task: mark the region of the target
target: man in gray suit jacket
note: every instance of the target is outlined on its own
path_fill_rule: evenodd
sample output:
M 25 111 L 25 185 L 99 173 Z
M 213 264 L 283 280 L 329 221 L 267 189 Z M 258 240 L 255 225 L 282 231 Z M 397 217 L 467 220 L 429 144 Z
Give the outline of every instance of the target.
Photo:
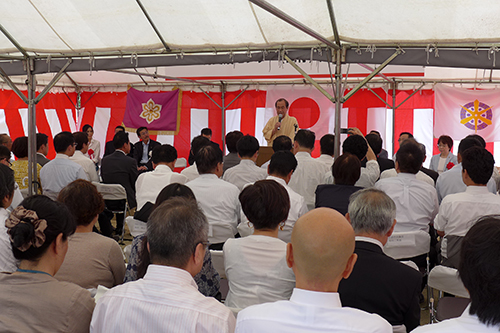
M 48 136 L 45 134 L 41 133 L 36 134 L 37 154 L 36 156 L 37 160 L 38 165 L 39 163 L 42 167 L 51 160 L 45 157 L 48 153 Z

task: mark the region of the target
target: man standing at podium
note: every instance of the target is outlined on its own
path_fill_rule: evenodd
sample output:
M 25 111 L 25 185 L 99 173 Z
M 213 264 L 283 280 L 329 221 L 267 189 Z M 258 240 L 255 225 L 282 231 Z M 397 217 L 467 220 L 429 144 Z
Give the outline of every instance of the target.
M 263 130 L 264 136 L 269 146 L 271 146 L 275 138 L 281 135 L 285 135 L 289 137 L 293 142 L 296 132 L 299 128 L 298 123 L 296 118 L 292 117 L 287 114 L 289 104 L 287 100 L 282 97 L 275 102 L 275 106 L 277 115 L 269 119 L 269 120 Z

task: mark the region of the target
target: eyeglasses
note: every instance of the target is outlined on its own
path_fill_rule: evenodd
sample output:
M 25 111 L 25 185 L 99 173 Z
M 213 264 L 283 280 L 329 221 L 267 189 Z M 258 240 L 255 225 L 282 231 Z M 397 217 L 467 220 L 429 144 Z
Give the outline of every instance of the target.
M 196 249 L 196 247 L 199 245 L 197 244 L 202 244 L 204 247 L 206 252 L 207 250 L 208 252 L 209 242 L 207 241 L 201 241 L 197 243 L 196 244 L 194 247 L 193 253 L 195 253 Z
M 440 148 L 445 148 L 449 146 L 446 144 L 438 144 L 437 147 Z

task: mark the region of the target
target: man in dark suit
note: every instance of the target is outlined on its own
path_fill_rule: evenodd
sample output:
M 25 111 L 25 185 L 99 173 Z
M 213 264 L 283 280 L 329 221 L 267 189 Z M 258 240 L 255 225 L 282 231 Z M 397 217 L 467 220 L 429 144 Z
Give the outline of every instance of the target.
M 45 134 L 41 133 L 37 133 L 36 135 L 37 153 L 36 157 L 37 161 L 37 163 L 41 165 L 42 167 L 50 161 L 46 156 L 48 153 L 48 136 Z
M 108 155 L 112 154 L 115 150 L 113 143 L 113 140 L 106 142 L 105 147 L 105 151 L 103 157 Z M 125 131 L 125 128 L 122 126 L 120 125 L 115 127 L 114 134 L 115 134 L 120 131 Z M 133 153 L 134 151 L 134 147 L 132 144 L 131 147 L 130 153 L 127 154 L 127 156 L 134 157 Z
M 436 184 L 437 180 L 437 179 L 439 176 L 438 172 L 435 171 L 424 167 L 423 166 L 420 168 L 420 172 L 421 171 L 430 177 L 434 180 L 434 184 Z M 421 143 L 419 144 L 421 149 L 424 154 L 424 163 L 426 159 L 426 148 L 424 144 Z
M 151 158 L 151 154 L 153 149 L 158 146 L 162 145 L 158 142 L 150 139 L 148 129 L 145 127 L 139 127 L 136 132 L 138 137 L 141 141 L 134 144 L 134 158 L 136 161 L 140 172 L 149 171 L 153 170 Z
M 377 161 L 379 165 L 380 169 L 380 173 L 388 169 L 396 168 L 395 167 L 394 161 L 389 159 L 385 158 L 379 156 L 381 152 L 382 148 L 383 141 L 381 137 L 378 135 L 374 133 L 370 133 L 365 136 L 365 138 L 377 157 Z M 366 160 L 364 162 L 366 165 Z
M 380 190 L 369 188 L 357 192 L 352 195 L 346 217 L 351 223 L 356 235 L 355 253 L 359 256 L 354 268 L 348 279 L 341 281 L 339 288 L 340 297 L 343 306 L 357 308 L 371 313 L 375 313 L 381 316 L 394 326 L 405 324 L 408 333 L 420 324 L 420 311 L 419 300 L 422 276 L 420 272 L 393 259 L 384 254 L 382 249 L 393 231 L 396 221 L 396 206 L 390 197 Z
M 119 184 L 123 186 L 127 193 L 127 200 L 130 208 L 136 208 L 135 189 L 135 185 L 138 175 L 138 170 L 136 161 L 132 158 L 126 155 L 130 150 L 130 143 L 128 133 L 120 131 L 113 137 L 113 143 L 116 150 L 113 154 L 104 157 L 101 163 L 101 174 L 103 183 L 110 184 Z M 117 235 L 121 235 L 123 227 L 124 214 L 116 214 L 117 226 L 115 232 Z M 114 210 L 108 204 L 114 205 L 110 202 L 106 202 L 108 209 Z

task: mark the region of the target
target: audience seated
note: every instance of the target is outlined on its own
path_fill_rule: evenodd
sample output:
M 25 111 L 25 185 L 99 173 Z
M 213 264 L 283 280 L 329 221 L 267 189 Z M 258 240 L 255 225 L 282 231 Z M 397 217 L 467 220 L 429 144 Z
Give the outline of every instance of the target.
M 349 131 L 350 136 L 344 141 L 342 146 L 343 150 L 343 153 L 349 153 L 357 156 L 360 161 L 367 159 L 366 166 L 361 168 L 361 172 L 359 180 L 353 185 L 360 187 L 369 187 L 373 186 L 380 176 L 380 169 L 376 159 L 376 157 L 372 149 L 358 128 L 350 128 Z M 334 181 L 331 168 L 325 175 L 324 179 L 326 184 L 334 184 Z
M 223 178 L 226 181 L 238 187 L 240 191 L 242 190 L 244 185 L 255 182 L 259 180 L 265 179 L 267 175 L 266 171 L 259 167 L 255 164 L 258 156 L 259 146 L 258 140 L 254 137 L 249 135 L 245 135 L 237 141 L 237 147 L 238 155 L 241 159 L 240 163 L 224 173 Z
M 196 137 L 191 141 L 191 146 L 190 153 L 192 153 L 194 157 L 198 151 L 205 146 L 210 145 L 210 140 L 205 137 L 201 135 Z M 181 174 L 187 177 L 189 182 L 190 181 L 195 179 L 200 176 L 199 175 L 196 165 L 196 163 L 193 163 L 193 164 L 186 168 L 181 171 Z
M 147 240 L 151 261 L 144 278 L 115 287 L 104 294 L 98 301 L 92 319 L 90 331 L 97 332 L 234 332 L 235 319 L 230 310 L 213 298 L 203 296 L 199 291 L 193 278 L 201 269 L 208 243 L 208 223 L 203 213 L 194 200 L 185 198 L 170 198 L 155 209 L 148 222 Z M 207 148 L 215 149 L 211 145 Z
M 287 218 L 290 207 L 290 199 L 285 188 L 273 180 L 262 180 L 244 188 L 239 197 L 244 214 L 253 225 L 255 233 L 247 237 L 227 240 L 224 246 L 224 260 L 226 276 L 229 281 L 229 291 L 225 303 L 228 307 L 242 308 L 261 303 L 289 299 L 295 284 L 294 272 L 287 266 L 285 258 L 286 252 L 286 243 L 278 238 L 278 231 Z
M 353 193 L 362 189 L 362 187 L 354 186 L 354 185 L 359 179 L 361 171 L 361 163 L 357 157 L 349 153 L 346 153 L 335 159 L 332 167 L 332 171 L 335 184 L 331 185 L 329 184 L 319 185 L 316 190 L 316 207 L 327 207 L 335 209 L 343 215 L 347 213 L 349 202 L 349 198 Z
M 59 280 L 71 282 L 87 289 L 96 288 L 100 285 L 110 288 L 123 282 L 125 271 L 124 261 L 122 251 L 117 242 L 112 239 L 91 231 L 97 221 L 99 213 L 104 209 L 104 200 L 93 184 L 87 181 L 79 179 L 69 184 L 59 193 L 58 200 L 66 205 L 75 218 L 77 226 L 76 231 L 69 239 L 69 248 L 62 266 L 54 277 Z
M 439 138 L 437 143 L 440 154 L 433 155 L 430 162 L 430 169 L 440 174 L 450 169 L 455 165 L 458 164 L 457 158 L 454 154 L 450 153 L 453 146 L 453 140 L 450 136 L 446 135 L 441 135 Z
M 500 328 L 500 261 L 497 256 L 500 252 L 500 218 L 496 216 L 485 216 L 475 223 L 467 233 L 463 240 L 461 247 L 460 262 L 458 269 L 459 275 L 470 295 L 471 303 L 459 318 L 445 320 L 437 324 L 428 325 L 417 328 L 412 332 L 419 333 L 435 332 L 442 333 L 471 332 L 498 332 Z
M 426 168 L 422 165 L 422 166 L 420 169 L 420 171 L 424 173 L 428 176 L 431 177 L 434 182 L 434 187 L 436 183 L 439 176 L 439 172 L 438 174 L 436 171 Z M 419 145 L 424 155 L 424 163 L 426 160 L 426 147 L 424 144 L 420 143 Z
M 465 192 L 450 194 L 445 197 L 441 203 L 438 214 L 433 225 L 442 238 L 441 247 L 442 264 L 457 269 L 459 264 L 461 241 L 471 226 L 471 222 L 476 220 L 481 216 L 493 214 L 500 214 L 500 197 L 488 191 L 487 185 L 494 167 L 494 157 L 486 149 L 475 146 L 460 153 L 462 169 L 462 178 L 463 182 L 467 187 Z
M 113 153 L 115 150 L 113 143 L 113 140 L 106 142 L 105 147 L 105 151 L 103 157 L 104 157 Z M 125 133 L 125 128 L 122 126 L 120 125 L 115 127 L 114 134 L 115 134 L 120 131 L 124 131 Z M 132 155 L 131 157 L 133 157 Z M 132 148 L 132 145 L 131 146 Z
M 356 235 L 356 243 L 354 251 L 358 257 L 350 277 L 341 281 L 339 287 L 339 293 L 343 305 L 378 314 L 394 326 L 405 325 L 408 333 L 420 324 L 420 309 L 419 300 L 422 276 L 418 271 L 387 256 L 383 251 L 383 247 L 392 233 L 396 224 L 396 205 L 384 192 L 370 188 L 359 191 L 352 195 L 349 205 L 349 211 L 346 218 L 350 221 Z
M 324 176 L 328 169 L 325 164 L 311 157 L 315 142 L 315 133 L 309 130 L 302 129 L 297 132 L 294 141 L 294 151 L 298 164 L 298 165 L 290 180 L 289 185 L 293 190 L 303 196 L 309 210 L 314 209 L 316 187 L 323 182 Z
M 240 204 L 238 200 L 239 190 L 236 186 L 218 178 L 222 176 L 222 152 L 211 145 L 206 145 L 199 150 L 195 155 L 195 161 L 198 172 L 200 176 L 186 184 L 193 192 L 209 223 L 209 232 L 208 237 L 210 244 L 210 248 L 216 250 L 222 250 L 223 243 L 229 238 L 234 238 L 237 232 L 236 227 L 240 220 Z
M 292 141 L 289 136 L 284 135 L 280 135 L 282 136 L 275 137 L 277 138 L 273 141 L 272 146 L 273 153 L 284 150 L 285 151 L 289 151 L 293 152 L 293 145 Z M 267 172 L 270 161 L 270 160 L 261 165 L 261 168 L 265 169 Z
M 14 182 L 14 190 L 11 205 L 6 207 L 4 207 L 8 213 L 9 213 L 21 203 L 23 199 L 22 193 L 20 191 L 19 187 L 15 181 Z M 1 144 L 0 145 L 0 164 L 2 164 L 6 166 L 12 171 L 10 168 L 11 165 L 10 158 L 11 153 L 9 149 L 5 146 Z M 10 177 L 14 178 L 14 176 L 13 171 L 12 173 L 6 176 L 6 177 Z M 5 181 L 4 186 L 6 186 L 7 182 L 6 183 Z M 7 243 L 9 243 L 8 240 Z
M 0 272 L 14 272 L 17 268 L 18 263 L 12 252 L 12 248 L 7 230 L 5 226 L 5 222 L 9 215 L 7 209 L 11 204 L 14 197 L 15 184 L 14 179 L 14 172 L 7 166 L 0 163 Z
M 382 138 L 378 135 L 374 133 L 368 133 L 365 137 L 369 146 L 371 147 L 373 151 L 376 156 L 377 163 L 379 164 L 380 173 L 386 170 L 394 168 L 395 165 L 393 160 L 379 156 L 382 150 L 382 146 L 383 142 Z M 366 162 L 367 161 L 363 160 L 362 167 L 366 167 Z
M 353 253 L 355 247 L 354 232 L 346 219 L 340 213 L 328 208 L 317 208 L 301 217 L 297 222 L 292 233 L 292 240 L 287 245 L 287 253 L 286 258 L 288 266 L 294 271 L 296 279 L 296 286 L 290 299 L 276 302 L 251 306 L 239 312 L 237 320 L 237 333 L 253 332 L 379 332 L 392 333 L 392 326 L 378 315 L 351 308 L 343 308 L 337 291 L 340 280 L 349 277 L 355 263 L 357 255 Z
M 149 202 L 151 206 L 156 199 L 161 190 L 166 186 L 172 183 L 184 184 L 188 181 L 187 177 L 175 172 L 173 172 L 177 158 L 177 150 L 172 146 L 168 144 L 158 146 L 153 149 L 151 158 L 154 171 L 140 174 L 137 179 L 136 184 L 136 190 L 137 208 L 140 210 L 144 208 L 145 204 Z
M 384 158 L 387 159 L 388 157 L 388 152 L 383 147 L 380 152 L 377 156 L 378 157 Z M 380 132 L 376 130 L 372 130 L 368 133 L 370 134 L 374 134 L 381 138 L 382 139 Z
M 236 145 L 239 139 L 243 137 L 243 133 L 238 130 L 227 133 L 225 139 L 227 149 L 229 153 L 223 157 L 223 174 L 228 169 L 239 164 L 240 162 L 240 158 L 238 154 Z
M 82 128 L 82 132 L 87 133 L 88 137 L 89 145 L 86 155 L 88 157 L 92 160 L 95 165 L 98 165 L 101 160 L 100 153 L 100 142 L 97 140 L 93 138 L 94 132 L 93 128 L 90 124 L 85 124 Z
M 11 240 L 13 254 L 20 262 L 18 271 L 11 273 L 0 273 L 0 330 L 4 332 L 88 332 L 92 313 L 95 303 L 91 297 L 90 292 L 72 283 L 58 281 L 54 277 L 63 262 L 68 246 L 68 237 L 75 232 L 76 225 L 71 214 L 64 204 L 53 201 L 45 196 L 36 195 L 25 199 L 11 214 L 5 223 Z
M 128 282 L 143 278 L 150 263 L 150 259 L 149 252 L 147 248 L 147 236 L 144 234 L 133 238 L 132 247 L 125 275 L 124 282 Z M 203 265 L 199 273 L 193 277 L 198 286 L 198 289 L 202 295 L 215 297 L 219 295 L 220 281 L 219 275 L 212 265 L 210 251 L 206 251 Z M 149 214 L 163 202 L 173 197 L 182 197 L 196 200 L 192 191 L 187 186 L 176 183 L 172 183 L 164 188 L 159 194 L 154 205 Z M 146 220 L 150 217 L 147 215 Z
M 28 170 L 29 166 L 28 161 L 28 137 L 24 136 L 15 139 L 12 145 L 12 151 L 18 160 L 13 161 L 11 167 L 14 171 L 15 180 L 18 185 L 20 189 L 27 189 L 29 185 L 28 178 Z M 37 170 L 36 179 L 32 180 L 40 183 L 40 171 L 42 167 L 37 163 Z M 41 189 L 39 189 L 39 193 L 41 193 Z
M 86 173 L 80 165 L 68 159 L 75 153 L 75 141 L 71 132 L 61 132 L 54 137 L 53 141 L 55 149 L 57 153 L 56 157 L 45 165 L 40 172 L 41 185 L 44 190 L 44 194 L 55 201 L 60 191 L 68 184 L 77 179 L 81 179 L 88 180 Z
M 457 158 L 458 164 L 447 171 L 442 173 L 437 180 L 436 187 L 439 202 L 441 202 L 447 195 L 457 193 L 466 192 L 467 185 L 462 181 L 462 153 L 467 149 L 474 146 L 485 148 L 484 140 L 479 136 L 468 136 L 461 140 L 458 149 Z M 487 185 L 488 190 L 492 193 L 497 193 L 496 182 L 492 178 L 488 180 Z
M 41 133 L 37 133 L 36 136 L 37 152 L 36 159 L 38 164 L 43 167 L 44 165 L 50 161 L 46 156 L 47 155 L 49 150 L 48 145 L 48 136 L 45 134 Z
M 334 150 L 335 138 L 333 134 L 326 134 L 320 138 L 320 149 L 321 155 L 316 159 L 319 161 L 325 164 L 328 168 L 329 169 L 331 168 L 334 160 Z
M 96 170 L 96 167 L 94 163 L 89 157 L 85 155 L 89 148 L 89 139 L 87 134 L 82 132 L 74 132 L 73 135 L 76 145 L 74 154 L 70 158 L 70 160 L 80 165 L 84 170 L 87 176 L 89 181 L 94 182 L 99 182 L 100 180 Z

